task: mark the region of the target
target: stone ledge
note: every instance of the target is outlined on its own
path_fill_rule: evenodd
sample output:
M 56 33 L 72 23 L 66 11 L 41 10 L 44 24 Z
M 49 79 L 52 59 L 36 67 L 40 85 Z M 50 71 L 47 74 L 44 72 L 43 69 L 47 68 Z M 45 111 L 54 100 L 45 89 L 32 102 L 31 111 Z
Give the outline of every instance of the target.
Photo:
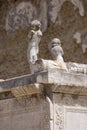
M 65 72 L 64 70 L 60 70 L 55 68 L 53 69 L 48 69 L 48 70 L 45 76 L 45 72 L 42 72 L 37 75 L 37 80 L 36 78 L 37 83 L 52 84 L 57 84 L 63 86 L 63 85 L 66 86 L 74 86 L 79 87 L 77 86 L 82 87 L 87 87 L 87 75 L 83 74 L 73 73 Z
M 0 92 L 4 91 L 8 91 L 13 88 L 21 87 L 26 86 L 31 84 L 36 83 L 36 81 L 35 74 L 30 75 L 32 74 L 27 74 L 29 75 L 25 75 L 21 76 L 8 79 L 4 81 L 0 82 Z
M 27 89 L 29 94 L 29 88 L 31 88 L 32 84 L 36 85 L 34 84 L 38 83 L 36 84 L 44 84 L 52 86 L 54 83 L 54 87 L 53 92 L 64 92 L 66 87 L 66 90 L 69 90 L 65 92 L 68 92 L 69 93 L 71 89 L 71 92 L 76 92 L 75 91 L 77 88 L 79 93 L 79 89 L 81 91 L 85 90 L 83 91 L 87 92 L 85 91 L 87 88 L 87 75 L 83 74 L 75 73 L 70 73 L 63 71 L 65 70 L 60 70 L 56 68 L 52 68 L 50 69 L 49 69 L 45 71 L 38 72 L 34 74 L 21 76 L 5 80 L 5 81 L 0 82 L 0 93 L 3 92 L 14 90 L 15 91 L 19 89 L 20 92 L 21 88 L 26 88 L 26 93 L 27 91 Z M 30 93 L 32 93 L 34 91 L 35 94 L 35 92 L 37 93 L 36 89 L 34 89 L 32 88 L 33 91 L 31 92 Z M 55 84 L 57 84 L 57 89 L 55 89 Z M 67 89 L 66 85 L 67 86 L 69 87 Z M 58 87 L 61 86 L 63 87 Z M 73 91 L 72 90 L 73 87 Z M 27 88 L 28 86 L 28 89 Z M 39 90 L 38 91 L 39 93 Z

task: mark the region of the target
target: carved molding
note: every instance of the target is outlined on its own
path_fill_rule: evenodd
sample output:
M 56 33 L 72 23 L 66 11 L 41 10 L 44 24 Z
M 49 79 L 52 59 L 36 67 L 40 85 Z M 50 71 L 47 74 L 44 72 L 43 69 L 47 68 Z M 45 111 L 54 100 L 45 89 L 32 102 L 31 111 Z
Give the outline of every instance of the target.
M 55 119 L 55 123 L 54 121 L 55 125 L 54 123 L 55 130 L 63 130 L 64 124 L 64 119 L 63 121 L 64 114 L 63 116 L 64 113 L 62 108 L 57 106 L 56 104 L 55 109 L 55 115 L 56 113 Z

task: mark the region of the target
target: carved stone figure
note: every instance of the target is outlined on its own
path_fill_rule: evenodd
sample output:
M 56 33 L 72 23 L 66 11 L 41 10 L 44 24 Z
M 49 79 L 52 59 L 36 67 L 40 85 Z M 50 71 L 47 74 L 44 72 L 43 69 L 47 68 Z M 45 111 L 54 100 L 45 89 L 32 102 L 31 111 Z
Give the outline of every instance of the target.
M 38 56 L 37 56 L 39 52 L 39 47 L 38 47 L 41 40 L 42 33 L 40 29 L 41 28 L 41 24 L 40 21 L 36 20 L 35 20 L 31 22 L 31 31 L 28 35 L 29 40 L 30 39 L 27 52 L 28 62 L 31 64 L 33 64 L 29 66 L 32 66 L 34 64 L 35 64 L 35 63 L 38 58 Z M 33 69 L 31 67 L 29 68 Z
M 61 46 L 61 42 L 58 38 L 54 38 L 49 45 L 50 46 L 48 46 L 50 51 L 53 56 L 54 60 L 56 60 L 56 62 L 58 62 L 61 67 L 62 68 L 66 70 L 67 70 L 67 68 L 62 56 L 64 54 L 63 50 Z

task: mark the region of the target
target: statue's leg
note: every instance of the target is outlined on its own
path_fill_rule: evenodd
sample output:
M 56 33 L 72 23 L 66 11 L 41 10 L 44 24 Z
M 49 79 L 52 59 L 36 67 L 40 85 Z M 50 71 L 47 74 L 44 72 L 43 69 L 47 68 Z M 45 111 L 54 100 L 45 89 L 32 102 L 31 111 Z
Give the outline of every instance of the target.
M 31 47 L 33 48 L 30 50 L 30 60 L 32 64 L 35 64 L 36 60 L 37 62 L 38 57 L 37 56 L 37 52 L 35 47 Z

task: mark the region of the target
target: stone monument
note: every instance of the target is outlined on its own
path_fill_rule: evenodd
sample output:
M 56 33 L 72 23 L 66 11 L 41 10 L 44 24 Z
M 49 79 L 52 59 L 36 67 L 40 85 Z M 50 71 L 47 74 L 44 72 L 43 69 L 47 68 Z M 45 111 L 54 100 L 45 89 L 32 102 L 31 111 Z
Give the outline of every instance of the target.
M 0 82 L 0 99 L 1 97 L 0 104 L 0 130 L 87 130 L 87 65 L 69 62 L 64 62 L 64 60 L 62 56 L 63 54 L 63 50 L 61 46 L 61 42 L 58 38 L 54 38 L 50 43 L 49 45 L 49 49 L 54 59 L 52 60 L 42 59 L 38 59 L 37 53 L 38 55 L 39 51 L 39 43 L 41 39 L 42 33 L 40 30 L 41 25 L 39 21 L 36 20 L 32 22 L 33 29 L 31 32 L 31 38 L 28 49 L 28 59 L 29 63 L 33 66 L 33 68 L 31 67 L 31 74 L 26 75 L 13 78 L 5 80 Z M 8 94 L 9 92 L 10 96 Z
M 41 24 L 40 21 L 36 20 L 35 20 L 31 22 L 31 29 L 32 29 L 30 33 L 29 32 L 28 37 L 30 40 L 27 53 L 28 61 L 30 65 L 31 74 L 32 73 L 33 73 L 37 71 L 40 71 L 42 67 L 41 66 L 40 64 L 43 64 L 43 68 L 45 69 L 48 68 L 57 66 L 55 67 L 62 69 L 63 69 L 67 71 L 68 71 L 68 70 L 62 56 L 64 54 L 63 50 L 61 46 L 61 42 L 58 38 L 54 38 L 49 44 L 48 46 L 49 50 L 53 56 L 54 60 L 50 60 L 38 59 L 38 56 L 37 56 L 39 52 L 39 44 L 41 40 L 42 33 L 40 29 L 41 28 Z

